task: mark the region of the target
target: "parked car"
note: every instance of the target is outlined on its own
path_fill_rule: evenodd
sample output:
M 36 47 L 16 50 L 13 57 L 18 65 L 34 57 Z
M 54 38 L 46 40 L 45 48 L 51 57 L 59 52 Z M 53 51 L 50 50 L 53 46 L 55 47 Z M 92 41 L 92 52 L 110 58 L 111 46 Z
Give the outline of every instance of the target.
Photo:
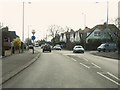
M 74 53 L 78 53 L 76 52 L 80 53 L 84 53 L 84 48 L 80 45 L 76 45 L 75 47 L 74 45 L 73 52 Z
M 44 45 L 43 48 L 43 52 L 46 51 L 52 52 L 51 51 L 51 49 L 50 45 Z
M 100 45 L 97 49 L 99 52 L 103 51 L 103 52 L 107 51 L 111 52 L 109 51 L 116 51 L 117 49 L 117 45 L 114 43 L 104 43 Z
M 61 46 L 59 45 L 57 45 L 52 48 L 55 50 L 61 50 Z

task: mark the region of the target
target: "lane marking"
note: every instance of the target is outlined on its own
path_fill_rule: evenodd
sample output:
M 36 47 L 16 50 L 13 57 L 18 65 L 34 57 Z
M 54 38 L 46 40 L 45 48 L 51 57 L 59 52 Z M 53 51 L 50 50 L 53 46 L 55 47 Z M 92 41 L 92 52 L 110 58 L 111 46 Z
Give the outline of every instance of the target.
M 101 67 L 95 64 L 96 63 L 90 63 L 99 68 L 101 68 Z
M 74 61 L 78 61 L 76 60 L 72 58 L 70 58 Z
M 68 56 L 64 55 L 66 57 L 76 62 L 77 60 L 74 59 Z
M 88 61 L 88 59 L 84 58 L 82 58 L 86 61 Z
M 87 68 L 91 68 L 90 67 L 82 63 L 80 63 L 81 65 Z
M 107 72 L 108 74 L 118 80 L 120 80 L 120 79 L 111 73 L 109 72 Z
M 105 78 L 118 85 L 120 85 L 119 83 L 108 77 L 99 72 L 96 73 L 98 74 Z

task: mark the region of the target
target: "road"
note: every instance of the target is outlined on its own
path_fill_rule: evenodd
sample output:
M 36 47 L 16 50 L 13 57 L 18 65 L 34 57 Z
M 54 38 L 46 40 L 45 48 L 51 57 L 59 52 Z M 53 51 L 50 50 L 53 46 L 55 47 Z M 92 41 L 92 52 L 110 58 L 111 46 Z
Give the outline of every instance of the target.
M 62 51 L 52 51 L 51 53 L 47 52 L 41 54 L 40 58 L 34 63 L 26 69 L 14 77 L 10 79 L 10 80 L 3 84 L 3 88 L 118 88 L 119 84 L 120 83 L 116 83 L 119 81 L 118 76 L 118 61 L 113 59 L 109 59 L 97 56 L 92 55 L 88 52 L 86 52 L 83 54 L 73 54 L 72 51 L 66 51 L 60 50 Z M 36 49 L 40 51 L 40 49 L 38 48 Z

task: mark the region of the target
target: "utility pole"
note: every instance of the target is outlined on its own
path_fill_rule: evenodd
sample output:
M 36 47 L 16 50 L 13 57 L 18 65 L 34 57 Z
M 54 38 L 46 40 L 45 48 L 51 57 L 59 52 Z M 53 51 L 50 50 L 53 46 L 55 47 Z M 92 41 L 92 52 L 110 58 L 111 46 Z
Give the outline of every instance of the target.
M 22 31 L 22 40 L 24 43 L 24 1 L 23 3 L 23 13 L 22 20 L 23 18 L 22 22 L 23 20 L 22 26 L 23 24 Z

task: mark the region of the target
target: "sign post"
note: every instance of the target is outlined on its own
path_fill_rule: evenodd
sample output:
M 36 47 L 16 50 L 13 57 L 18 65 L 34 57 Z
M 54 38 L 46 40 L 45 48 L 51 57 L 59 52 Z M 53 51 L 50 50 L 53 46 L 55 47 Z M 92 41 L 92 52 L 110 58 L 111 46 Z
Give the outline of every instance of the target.
M 35 30 L 32 30 L 33 37 L 32 35 L 31 39 L 33 40 L 33 55 L 34 53 L 34 40 L 37 38 L 33 35 L 35 34 Z

